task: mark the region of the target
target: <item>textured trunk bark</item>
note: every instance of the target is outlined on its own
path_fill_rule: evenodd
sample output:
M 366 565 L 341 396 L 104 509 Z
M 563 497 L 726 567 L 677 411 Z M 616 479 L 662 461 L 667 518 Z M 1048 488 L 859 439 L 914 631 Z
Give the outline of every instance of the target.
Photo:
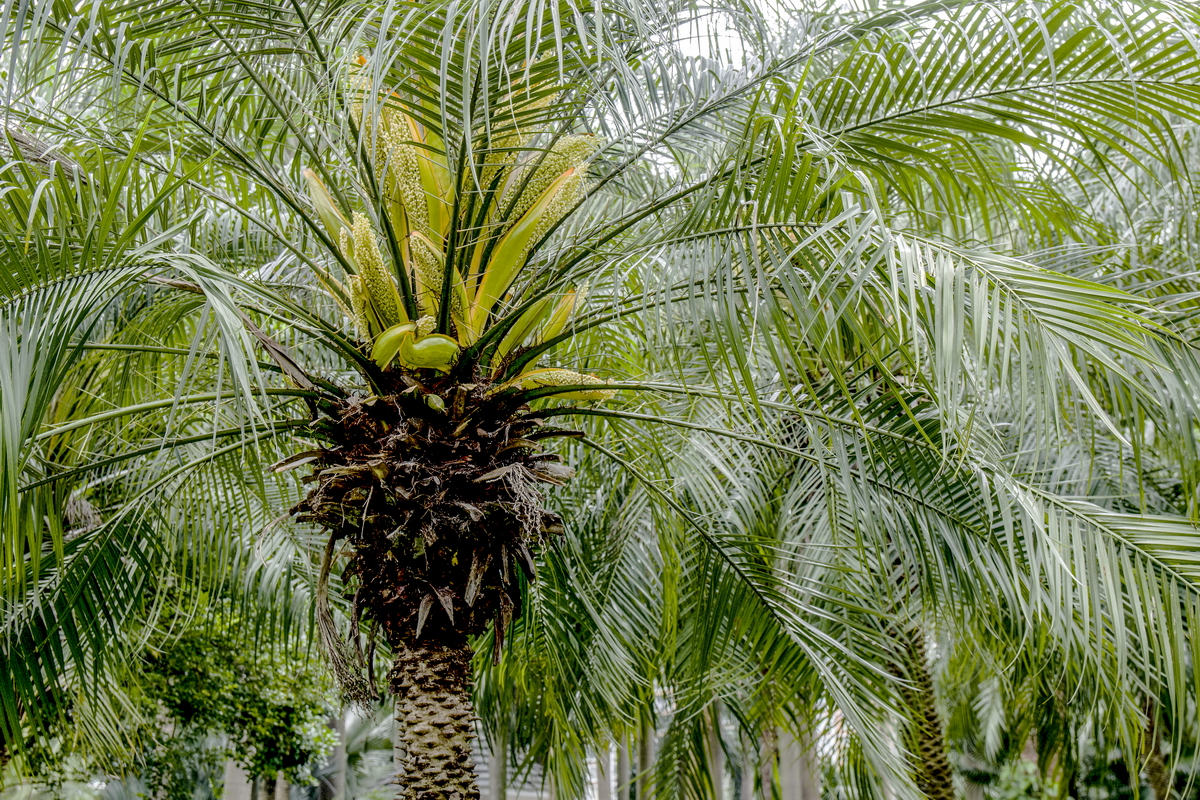
M 1145 769 L 1148 782 L 1154 792 L 1155 800 L 1169 800 L 1170 794 L 1170 781 L 1163 758 L 1159 753 L 1155 752 L 1149 755 Z
M 1158 724 L 1157 711 L 1156 705 L 1152 701 L 1147 703 L 1146 710 L 1149 721 L 1147 727 L 1145 745 L 1146 750 L 1144 771 L 1148 782 L 1154 793 L 1155 800 L 1169 800 L 1172 782 L 1163 758 L 1161 748 L 1161 731 Z
M 903 647 L 905 664 L 893 666 L 893 673 L 906 681 L 901 688 L 902 698 L 912 714 L 905 732 L 905 743 L 909 752 L 910 763 L 917 788 L 930 800 L 954 800 L 955 796 L 951 768 L 948 760 L 942 724 L 936 708 L 932 675 L 928 667 L 925 644 L 920 630 L 916 628 L 894 634 Z
M 471 651 L 469 647 L 431 647 L 404 648 L 397 654 L 389 679 L 392 694 L 395 699 L 397 730 L 395 750 L 399 762 L 396 781 L 401 788 L 400 800 L 479 800 L 480 795 L 471 758 L 475 716 L 471 696 Z

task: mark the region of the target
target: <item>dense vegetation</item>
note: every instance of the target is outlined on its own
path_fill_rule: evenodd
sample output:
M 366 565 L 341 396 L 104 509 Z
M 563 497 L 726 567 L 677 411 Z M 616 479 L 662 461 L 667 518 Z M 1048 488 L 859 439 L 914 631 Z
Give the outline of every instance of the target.
M 476 761 L 581 798 L 601 759 L 639 797 L 785 796 L 946 798 L 958 795 L 1096 797 L 1193 793 L 1200 613 L 1196 197 L 1200 111 L 1200 9 L 1174 0 L 1026 0 L 770 4 L 547 0 L 9 1 L 0 15 L 6 159 L 0 174 L 0 740 L 13 793 L 93 775 L 91 791 L 181 797 L 215 790 L 226 758 L 262 780 L 288 779 L 295 795 L 318 793 L 336 738 L 325 719 L 350 717 L 363 765 L 381 737 L 395 743 L 395 784 L 353 786 L 410 800 L 477 798 Z M 385 701 L 393 706 L 394 732 L 365 713 Z

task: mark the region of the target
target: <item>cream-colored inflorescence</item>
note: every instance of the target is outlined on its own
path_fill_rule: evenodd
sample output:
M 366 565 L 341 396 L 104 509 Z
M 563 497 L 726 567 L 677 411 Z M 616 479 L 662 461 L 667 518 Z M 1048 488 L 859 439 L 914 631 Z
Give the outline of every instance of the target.
M 434 316 L 427 315 L 420 318 L 416 321 L 416 327 L 415 332 L 418 337 L 425 337 L 432 333 L 436 328 L 436 320 Z
M 381 255 L 371 223 L 365 215 L 355 212 L 352 223 L 353 257 L 358 269 L 361 285 L 365 290 L 384 329 L 405 321 L 405 317 L 394 281 Z
M 593 375 L 580 373 L 569 370 L 556 368 L 545 368 L 536 370 L 519 378 L 522 383 L 548 387 L 563 386 L 605 386 L 605 381 Z M 604 400 L 615 396 L 615 391 L 608 389 L 599 389 L 591 390 L 583 389 L 565 393 L 563 397 L 573 397 L 577 399 Z
M 549 151 L 530 151 L 524 159 L 524 163 L 513 168 L 497 205 L 497 210 L 504 214 L 515 200 L 511 213 L 506 214 L 506 218 L 514 221 L 520 219 L 534 204 L 546 189 L 568 169 L 579 168 L 593 156 L 598 144 L 593 136 L 564 136 L 555 141 Z
M 418 303 L 423 313 L 436 314 L 440 306 L 444 269 L 441 253 L 437 252 L 426 237 L 419 235 L 414 235 L 409 237 L 409 250 L 418 285 Z
M 387 163 L 389 190 L 395 200 L 403 206 L 409 229 L 430 236 L 428 200 L 421 176 L 419 161 L 423 156 L 411 141 L 411 135 L 407 125 L 402 121 L 390 118 L 386 127 L 387 149 Z M 385 119 L 399 115 L 384 110 Z

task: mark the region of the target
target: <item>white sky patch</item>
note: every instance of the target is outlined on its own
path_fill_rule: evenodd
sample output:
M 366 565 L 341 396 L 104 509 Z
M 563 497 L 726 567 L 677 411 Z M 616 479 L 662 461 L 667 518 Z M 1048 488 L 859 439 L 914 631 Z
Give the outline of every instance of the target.
M 672 37 L 682 54 L 713 59 L 729 66 L 740 66 L 746 62 L 747 44 L 732 15 L 724 9 L 711 9 L 707 14 L 702 9 L 681 22 Z M 817 7 L 821 13 L 837 13 L 872 14 L 899 7 L 913 7 L 926 0 L 831 0 L 806 3 L 784 0 L 767 0 L 756 4 L 755 12 L 767 28 L 773 31 L 781 31 L 787 19 L 811 12 Z

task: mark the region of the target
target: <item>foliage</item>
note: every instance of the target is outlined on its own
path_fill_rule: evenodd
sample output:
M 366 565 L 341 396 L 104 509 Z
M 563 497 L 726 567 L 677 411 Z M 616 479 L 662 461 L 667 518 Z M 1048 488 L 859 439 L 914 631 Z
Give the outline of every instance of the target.
M 621 393 L 600 408 L 546 399 L 567 387 L 535 376 L 504 389 L 539 411 L 576 420 L 584 440 L 556 451 L 579 470 L 551 500 L 569 524 L 537 566 L 541 583 L 520 587 L 527 613 L 510 634 L 511 655 L 477 666 L 488 724 L 512 724 L 518 753 L 550 766 L 563 797 L 579 795 L 583 754 L 661 714 L 666 732 L 657 774 L 663 792 L 704 797 L 707 777 L 697 744 L 718 700 L 753 742 L 790 720 L 837 721 L 858 796 L 911 796 L 913 788 L 895 740 L 895 622 L 994 635 L 993 653 L 1045 659 L 1091 691 L 1088 710 L 1132 753 L 1143 693 L 1183 711 L 1200 615 L 1195 554 L 1195 296 L 1130 262 L 1109 224 L 1144 197 L 1136 176 L 1172 185 L 1186 165 L 1178 132 L 1200 117 L 1195 4 L 1149 1 L 927 2 L 896 12 L 860 13 L 844 4 L 715 8 L 742 36 L 744 59 L 684 49 L 688 23 L 714 8 L 636 0 L 477 0 L 467 3 L 17 2 L 3 26 L 13 157 L 1 179 L 0 564 L 6 626 L 0 698 L 6 735 L 18 739 L 86 694 L 101 710 L 82 728 L 96 750 L 121 750 L 112 676 L 141 635 L 127 599 L 178 577 L 237 587 L 265 616 L 304 617 L 316 564 L 315 537 L 269 526 L 302 492 L 298 471 L 266 471 L 280 459 L 315 447 L 310 425 L 338 390 L 364 398 L 390 363 L 441 375 L 446 367 L 486 365 L 488 378 L 508 382 L 539 358 L 597 374 Z M 489 163 L 507 149 L 495 110 L 516 106 L 553 135 L 597 142 L 576 214 L 533 218 L 492 283 L 475 285 L 489 242 L 487 203 L 461 225 Z M 389 213 L 397 198 L 372 137 L 390 125 L 392 91 L 435 169 L 434 330 L 418 330 L 422 288 L 403 287 L 423 269 Z M 492 361 L 481 342 L 457 339 L 454 296 L 472 288 L 498 351 L 505 327 L 579 290 L 570 336 Z M 1176 506 L 1109 477 L 1142 460 L 1157 428 L 1178 471 L 1163 480 L 1181 488 Z M 371 278 L 374 309 L 356 331 L 333 282 Z M 355 341 L 392 330 L 398 362 Z M 69 519 L 67 500 L 90 497 L 97 521 Z
M 273 779 L 280 774 L 291 783 L 312 783 L 311 770 L 326 760 L 336 740 L 328 725 L 330 688 L 327 674 L 319 662 L 293 643 L 281 642 L 264 632 L 257 640 L 245 635 L 245 621 L 237 616 L 214 617 L 206 624 L 189 626 L 187 633 L 150 646 L 146 662 L 144 690 L 148 701 L 164 708 L 174 730 L 173 739 L 191 739 L 209 734 L 223 734 L 227 742 L 224 751 L 242 764 L 249 774 Z M 170 775 L 171 765 L 157 767 L 152 758 L 150 774 Z
M 127 671 L 125 691 L 134 699 L 133 715 L 124 722 L 130 740 L 138 743 L 133 764 L 99 761 L 63 727 L 50 740 L 52 746 L 29 752 L 26 767 L 37 782 L 60 791 L 65 780 L 99 776 L 99 782 L 169 800 L 190 800 L 201 787 L 217 790 L 226 759 L 235 758 L 250 774 L 273 780 L 278 775 L 297 785 L 315 784 L 315 772 L 327 759 L 337 739 L 327 724 L 331 688 L 324 667 L 297 643 L 262 630 L 256 637 L 242 616 L 229 612 L 189 618 L 180 604 L 171 601 L 160 614 L 156 635 L 146 643 L 138 667 Z

